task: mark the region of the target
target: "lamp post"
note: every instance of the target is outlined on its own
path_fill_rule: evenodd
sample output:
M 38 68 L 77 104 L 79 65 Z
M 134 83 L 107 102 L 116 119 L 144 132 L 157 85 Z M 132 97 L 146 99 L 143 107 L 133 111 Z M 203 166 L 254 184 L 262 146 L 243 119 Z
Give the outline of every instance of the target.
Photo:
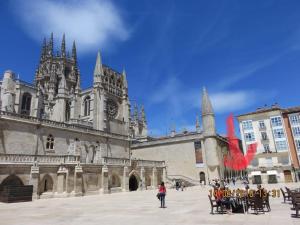
M 293 162 L 291 165 L 294 176 L 294 182 L 295 182 L 299 181 L 297 179 L 297 177 L 295 169 Z

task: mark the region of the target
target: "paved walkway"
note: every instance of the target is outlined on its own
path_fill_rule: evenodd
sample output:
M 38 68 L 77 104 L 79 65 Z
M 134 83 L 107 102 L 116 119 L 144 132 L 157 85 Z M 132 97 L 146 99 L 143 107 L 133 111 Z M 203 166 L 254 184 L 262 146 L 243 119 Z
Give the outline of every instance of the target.
M 300 225 L 300 218 L 291 218 L 291 214 L 290 205 L 281 203 L 283 197 L 271 199 L 272 212 L 259 215 L 248 214 L 220 215 L 209 215 L 210 207 L 207 195 L 209 188 L 194 187 L 183 191 L 169 190 L 166 199 L 167 208 L 163 209 L 159 208 L 159 203 L 154 190 L 125 193 L 117 193 L 109 195 L 97 195 L 81 197 L 54 199 L 44 199 L 31 202 L 7 204 L 0 202 L 0 225 L 58 225 L 62 224 L 67 225 L 90 225 L 94 224 L 111 225 L 178 225 L 194 225 L 198 224 L 205 225 L 222 225 L 285 225 Z M 274 188 L 274 186 L 270 186 L 269 189 Z M 283 186 L 277 185 L 276 188 Z

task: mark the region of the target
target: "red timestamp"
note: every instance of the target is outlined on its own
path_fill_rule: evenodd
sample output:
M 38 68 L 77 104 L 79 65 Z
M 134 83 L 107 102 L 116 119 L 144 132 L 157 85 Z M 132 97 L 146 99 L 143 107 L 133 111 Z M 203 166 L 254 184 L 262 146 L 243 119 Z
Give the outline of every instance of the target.
M 250 197 L 254 197 L 255 195 L 264 198 L 268 196 L 269 194 L 269 197 L 278 198 L 280 197 L 280 193 L 281 193 L 280 189 L 273 189 L 269 191 L 265 189 L 257 190 L 249 189 L 251 190 L 234 189 L 214 190 L 210 189 L 209 192 L 210 196 L 218 197 L 246 197 L 246 196 Z

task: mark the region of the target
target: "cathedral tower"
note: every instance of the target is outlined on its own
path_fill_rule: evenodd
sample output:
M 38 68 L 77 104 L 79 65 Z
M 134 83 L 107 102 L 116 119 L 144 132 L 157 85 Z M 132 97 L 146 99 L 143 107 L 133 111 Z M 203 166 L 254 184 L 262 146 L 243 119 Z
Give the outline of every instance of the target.
M 93 125 L 94 129 L 100 130 L 104 130 L 106 129 L 106 125 L 105 123 L 106 119 L 106 115 L 104 110 L 105 108 L 105 100 L 106 102 L 103 84 L 102 80 L 103 80 L 104 75 L 101 57 L 99 50 L 98 52 L 96 62 L 94 70 L 93 79 L 93 86 L 94 98 Z
M 52 33 L 49 42 L 44 39 L 39 65 L 36 71 L 35 78 L 35 84 L 38 90 L 38 94 L 39 98 L 36 101 L 36 116 L 45 118 L 61 122 L 67 122 L 73 119 L 77 119 L 79 111 L 75 109 L 80 107 L 80 104 L 78 96 L 80 91 L 80 77 L 79 70 L 77 66 L 76 49 L 75 42 L 73 43 L 72 56 L 70 57 L 66 50 L 66 46 L 65 35 L 63 35 L 60 52 L 59 50 L 55 56 L 53 44 L 54 45 L 53 35 Z
M 204 146 L 206 158 L 206 162 L 208 170 L 208 177 L 210 180 L 213 179 L 220 178 L 220 163 L 221 163 L 219 154 L 218 153 L 216 136 L 215 119 L 214 113 L 213 110 L 212 105 L 207 92 L 205 88 L 203 88 L 202 99 L 202 122 L 203 126 Z
M 98 52 L 94 72 L 93 86 L 94 102 L 93 127 L 96 129 L 119 134 L 128 135 L 129 130 L 130 116 L 130 103 L 128 95 L 128 86 L 125 69 L 122 73 L 120 73 L 103 64 L 101 58 L 100 52 Z

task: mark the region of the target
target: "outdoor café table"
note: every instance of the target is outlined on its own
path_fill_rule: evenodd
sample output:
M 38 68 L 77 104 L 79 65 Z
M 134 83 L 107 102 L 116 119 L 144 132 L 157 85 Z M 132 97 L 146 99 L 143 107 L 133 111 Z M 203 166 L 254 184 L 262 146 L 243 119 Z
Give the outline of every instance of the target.
M 246 198 L 247 197 L 239 196 L 233 196 L 235 197 L 230 197 L 231 201 L 232 199 L 233 201 L 236 206 L 241 205 L 242 205 L 244 214 L 246 214 L 247 213 L 248 215 L 248 211 L 245 209 L 247 209 Z
M 298 193 L 300 193 L 300 188 L 296 188 L 296 189 L 291 190 Z

